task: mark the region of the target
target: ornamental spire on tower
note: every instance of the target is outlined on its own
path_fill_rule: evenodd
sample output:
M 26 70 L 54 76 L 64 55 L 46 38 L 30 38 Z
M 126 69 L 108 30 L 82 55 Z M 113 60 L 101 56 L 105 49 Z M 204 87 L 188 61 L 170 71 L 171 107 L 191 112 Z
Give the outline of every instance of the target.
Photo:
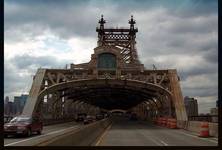
M 131 15 L 131 18 L 128 23 L 130 24 L 130 29 L 133 30 L 134 28 L 134 24 L 136 24 L 136 22 L 133 18 L 133 15 Z
M 101 15 L 101 18 L 98 23 L 100 24 L 100 29 L 104 29 L 104 25 L 106 22 L 107 21 L 103 19 L 103 15 Z

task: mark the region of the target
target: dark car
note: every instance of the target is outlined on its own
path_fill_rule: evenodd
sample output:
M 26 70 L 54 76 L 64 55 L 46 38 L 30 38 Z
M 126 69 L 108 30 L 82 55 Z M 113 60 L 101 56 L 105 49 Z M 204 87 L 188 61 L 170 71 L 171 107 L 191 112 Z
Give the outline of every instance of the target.
M 76 122 L 77 120 L 77 122 L 82 121 L 84 121 L 85 117 L 86 119 L 87 114 L 83 113 L 78 113 L 80 114 L 77 114 Z
M 86 116 L 86 118 L 84 120 L 84 124 L 88 124 L 93 122 L 97 119 L 93 116 L 88 116 L 90 115 Z
M 131 120 L 135 121 L 138 120 L 137 115 L 136 113 L 132 113 L 130 117 L 130 121 Z
M 38 132 L 36 133 L 41 134 L 43 127 L 43 125 L 41 121 L 38 117 L 31 117 L 21 116 L 17 116 L 19 117 L 15 117 L 8 123 L 4 124 L 4 136 L 7 137 L 9 135 L 18 135 L 18 134 L 30 136 L 34 132 Z
M 104 114 L 96 114 L 96 120 L 99 120 L 104 119 Z

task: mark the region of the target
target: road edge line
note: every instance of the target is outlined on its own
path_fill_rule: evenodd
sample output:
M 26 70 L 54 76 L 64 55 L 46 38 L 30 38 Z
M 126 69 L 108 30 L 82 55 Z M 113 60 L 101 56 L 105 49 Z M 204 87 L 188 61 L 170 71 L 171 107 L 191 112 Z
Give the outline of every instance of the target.
M 95 145 L 95 146 L 99 146 L 99 145 L 103 139 L 104 137 L 107 133 L 110 128 L 111 128 L 112 124 L 112 122 L 106 129 L 103 133 L 99 138 Z

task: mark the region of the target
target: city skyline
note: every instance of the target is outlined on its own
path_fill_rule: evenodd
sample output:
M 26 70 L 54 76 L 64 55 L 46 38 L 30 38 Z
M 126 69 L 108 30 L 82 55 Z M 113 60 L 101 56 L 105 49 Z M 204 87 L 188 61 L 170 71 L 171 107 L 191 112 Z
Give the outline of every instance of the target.
M 108 22 L 104 26 L 123 27 L 121 26 L 129 27 L 128 22 L 130 15 L 134 15 L 139 31 L 137 37 L 137 47 L 139 58 L 146 68 L 152 69 L 152 63 L 160 69 L 174 68 L 178 70 L 181 81 L 181 85 L 183 96 L 195 97 L 198 101 L 200 112 L 209 112 L 210 108 L 215 107 L 218 93 L 217 48 L 218 39 L 217 38 L 217 23 L 218 19 L 217 8 L 217 1 L 209 1 L 187 0 L 180 2 L 171 0 L 166 2 L 162 1 L 142 1 L 140 4 L 135 1 L 97 1 L 93 0 L 89 1 L 67 1 L 63 2 L 57 1 L 28 1 L 24 0 L 20 1 L 9 0 L 5 2 L 5 63 L 4 78 L 5 84 L 4 91 L 5 95 L 11 98 L 16 95 L 23 93 L 27 94 L 31 87 L 32 78 L 38 67 L 59 68 L 64 68 L 66 64 L 75 63 L 81 63 L 89 61 L 90 57 L 97 43 L 97 39 L 95 29 L 102 13 Z

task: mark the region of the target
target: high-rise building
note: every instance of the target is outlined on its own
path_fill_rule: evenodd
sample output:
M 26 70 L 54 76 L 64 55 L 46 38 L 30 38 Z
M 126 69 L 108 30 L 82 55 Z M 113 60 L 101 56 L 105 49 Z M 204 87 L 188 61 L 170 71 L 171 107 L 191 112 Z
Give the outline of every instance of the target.
M 6 95 L 4 102 L 4 115 L 7 115 L 12 116 L 16 113 L 15 106 L 13 102 L 9 101 L 9 97 L 7 96 Z
M 4 115 L 14 116 L 16 113 L 16 111 L 15 106 L 13 102 L 9 101 L 8 103 L 4 105 Z
M 186 111 L 188 116 L 198 116 L 198 104 L 197 99 L 191 98 L 187 96 L 184 98 L 184 100 Z
M 211 108 L 210 110 L 210 114 L 212 117 L 212 122 L 218 122 L 218 99 L 216 102 L 216 107 L 215 108 Z
M 7 95 L 4 102 L 4 104 L 7 104 L 9 101 L 9 97 Z
M 14 103 L 16 110 L 16 114 L 21 114 L 23 110 L 25 103 L 28 97 L 28 95 L 23 94 L 20 96 L 15 96 L 14 99 Z
M 217 100 L 216 103 L 216 104 L 217 109 L 220 105 L 221 108 L 221 101 Z
M 4 114 L 7 114 L 8 107 L 9 97 L 7 95 L 4 101 Z

